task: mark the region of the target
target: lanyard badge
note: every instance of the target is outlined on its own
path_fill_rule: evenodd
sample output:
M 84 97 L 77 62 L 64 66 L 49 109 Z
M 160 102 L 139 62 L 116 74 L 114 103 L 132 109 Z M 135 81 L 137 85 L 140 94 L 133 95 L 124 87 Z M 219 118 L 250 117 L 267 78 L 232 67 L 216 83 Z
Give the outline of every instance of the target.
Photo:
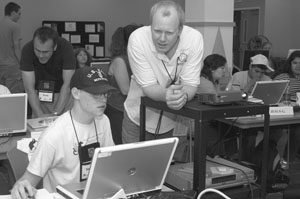
M 95 148 L 99 148 L 100 146 L 99 142 L 95 142 L 84 146 L 81 146 L 81 142 L 78 148 L 80 164 L 80 181 L 83 181 L 87 179 L 89 172 L 91 164 L 92 159 L 94 154 Z
M 54 99 L 54 96 L 55 82 L 53 81 L 42 80 L 38 82 L 38 96 L 40 101 L 43 102 L 53 103 Z

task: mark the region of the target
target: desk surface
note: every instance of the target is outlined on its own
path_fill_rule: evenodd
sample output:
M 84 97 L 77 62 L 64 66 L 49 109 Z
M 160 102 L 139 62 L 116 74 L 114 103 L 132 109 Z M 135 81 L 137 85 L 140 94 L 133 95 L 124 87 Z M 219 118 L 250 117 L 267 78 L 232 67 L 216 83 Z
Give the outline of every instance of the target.
M 233 125 L 242 129 L 247 129 L 252 128 L 263 127 L 264 125 L 264 119 L 261 115 L 261 117 L 253 117 L 243 118 L 239 118 L 234 122 L 233 123 L 233 119 L 217 119 L 220 121 L 227 124 L 233 124 Z M 293 116 L 270 116 L 270 121 L 269 125 L 271 126 L 275 126 L 286 125 L 295 124 L 299 123 L 300 119 L 300 112 L 295 112 Z

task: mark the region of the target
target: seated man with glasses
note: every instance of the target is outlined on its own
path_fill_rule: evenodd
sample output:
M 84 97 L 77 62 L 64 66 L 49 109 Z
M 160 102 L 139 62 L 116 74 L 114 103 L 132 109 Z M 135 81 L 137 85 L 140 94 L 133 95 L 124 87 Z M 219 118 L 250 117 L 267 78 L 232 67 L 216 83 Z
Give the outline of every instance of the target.
M 69 89 L 70 80 L 74 72 L 76 65 L 76 63 L 72 45 L 66 40 L 60 37 L 56 31 L 49 27 L 40 27 L 35 32 L 32 40 L 25 45 L 22 52 L 20 67 L 22 72 L 23 81 L 25 90 L 28 95 L 29 102 L 32 108 L 32 117 L 42 117 L 51 114 L 58 115 L 56 114 L 61 114 L 70 108 L 72 100 L 70 100 L 70 87 Z
M 71 109 L 60 116 L 43 132 L 43 136 L 39 139 L 36 149 L 23 176 L 15 183 L 11 193 L 13 199 L 20 198 L 30 198 L 34 196 L 36 192 L 35 188 L 41 179 L 43 179 L 43 186 L 51 193 L 56 191 L 56 186 L 79 182 L 87 179 L 94 149 L 100 147 L 113 146 L 114 144 L 111 133 L 111 129 L 109 119 L 104 113 L 106 106 L 108 94 L 116 89 L 110 86 L 104 72 L 97 68 L 91 67 L 84 67 L 77 70 L 72 77 L 70 85 L 71 90 L 71 94 L 74 100 L 74 104 Z
M 240 90 L 246 94 L 250 94 L 254 86 L 257 81 L 266 81 L 271 80 L 271 78 L 265 74 L 268 70 L 272 72 L 275 71 L 269 66 L 269 62 L 268 60 L 264 55 L 260 54 L 259 54 L 252 57 L 251 57 L 249 69 L 248 71 L 242 71 L 235 73 L 229 82 L 227 86 L 228 91 L 229 90 L 233 89 L 234 90 Z

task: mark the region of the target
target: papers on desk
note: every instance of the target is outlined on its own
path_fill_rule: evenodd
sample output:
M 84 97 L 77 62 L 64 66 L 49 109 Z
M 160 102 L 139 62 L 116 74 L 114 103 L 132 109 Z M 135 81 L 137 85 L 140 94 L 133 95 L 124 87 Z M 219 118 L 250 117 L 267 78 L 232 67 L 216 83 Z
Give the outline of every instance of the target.
M 50 193 L 45 189 L 38 189 L 36 195 L 35 194 L 35 199 L 66 199 L 57 193 Z M 12 199 L 11 195 L 0 195 L 0 199 Z

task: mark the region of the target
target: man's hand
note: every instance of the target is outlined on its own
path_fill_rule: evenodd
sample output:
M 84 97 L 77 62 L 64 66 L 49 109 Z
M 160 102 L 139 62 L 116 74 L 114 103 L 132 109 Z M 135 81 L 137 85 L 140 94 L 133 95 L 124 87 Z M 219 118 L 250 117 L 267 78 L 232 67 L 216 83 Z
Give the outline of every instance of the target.
M 11 192 L 12 199 L 23 199 L 34 198 L 35 195 L 37 191 L 36 190 L 30 183 L 29 181 L 25 180 L 20 180 L 16 182 Z
M 186 92 L 183 90 L 183 86 L 181 85 L 171 85 L 171 86 L 167 88 L 166 95 L 166 103 L 168 107 L 172 109 L 177 110 L 181 109 L 186 103 L 188 101 L 188 97 Z

